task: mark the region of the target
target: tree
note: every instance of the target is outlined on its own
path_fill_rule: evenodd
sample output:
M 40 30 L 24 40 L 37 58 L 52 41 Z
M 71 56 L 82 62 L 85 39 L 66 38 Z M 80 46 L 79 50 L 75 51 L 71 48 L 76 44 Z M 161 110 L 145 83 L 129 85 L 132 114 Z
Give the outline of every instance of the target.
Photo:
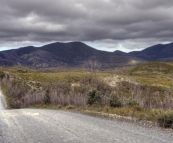
M 100 69 L 101 65 L 100 63 L 92 59 L 91 59 L 86 62 L 87 68 L 88 68 L 90 73 L 96 73 L 96 71 Z

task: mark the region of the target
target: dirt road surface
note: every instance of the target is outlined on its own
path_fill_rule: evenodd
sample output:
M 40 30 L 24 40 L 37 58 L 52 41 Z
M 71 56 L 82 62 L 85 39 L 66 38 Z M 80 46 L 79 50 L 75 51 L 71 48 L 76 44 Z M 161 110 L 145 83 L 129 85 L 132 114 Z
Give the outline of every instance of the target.
M 172 143 L 173 141 L 173 133 L 172 133 L 154 128 L 152 129 L 143 127 L 130 123 L 118 121 L 111 121 L 107 119 L 100 118 L 79 114 L 57 110 L 29 109 L 9 110 L 5 110 L 5 105 L 3 96 L 0 93 L 0 143 Z

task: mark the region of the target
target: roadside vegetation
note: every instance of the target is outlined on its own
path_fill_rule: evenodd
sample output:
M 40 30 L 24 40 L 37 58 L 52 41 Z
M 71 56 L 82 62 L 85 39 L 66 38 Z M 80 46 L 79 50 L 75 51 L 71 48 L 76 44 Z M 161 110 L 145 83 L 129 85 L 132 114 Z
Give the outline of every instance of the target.
M 157 121 L 160 126 L 168 128 L 173 126 L 173 110 L 172 112 L 173 104 L 173 65 L 170 63 L 148 63 L 138 66 L 126 71 L 125 68 L 119 69 L 120 73 L 116 74 L 116 70 L 88 72 L 86 69 L 63 69 L 59 68 L 49 69 L 40 69 L 18 68 L 3 68 L 0 73 L 1 83 L 1 87 L 6 97 L 9 108 L 25 108 L 29 107 L 58 109 L 77 110 L 85 111 L 85 110 L 102 112 L 111 114 L 115 114 L 123 116 L 128 116 L 142 120 Z

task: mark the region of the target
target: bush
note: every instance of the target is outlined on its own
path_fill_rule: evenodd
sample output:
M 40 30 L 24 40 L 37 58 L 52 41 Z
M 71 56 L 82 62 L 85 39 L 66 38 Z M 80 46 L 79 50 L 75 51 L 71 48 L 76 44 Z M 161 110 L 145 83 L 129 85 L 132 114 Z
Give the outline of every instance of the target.
M 44 104 L 50 104 L 51 103 L 50 98 L 50 94 L 49 96 L 50 92 L 49 90 L 46 90 L 46 94 L 44 100 L 43 99 Z
M 71 105 L 69 105 L 65 108 L 68 110 L 72 110 L 75 109 L 75 106 Z
M 0 79 L 2 79 L 5 75 L 5 73 L 1 71 L 0 72 Z
M 92 105 L 101 105 L 101 101 L 100 92 L 95 89 L 91 90 L 90 90 L 88 94 L 87 104 Z
M 137 111 L 142 111 L 144 109 L 140 106 L 136 106 L 133 108 Z
M 112 93 L 110 97 L 109 104 L 111 107 L 121 107 L 122 105 L 117 96 L 116 93 Z
M 136 100 L 132 99 L 128 99 L 127 103 L 125 104 L 130 107 L 134 107 L 139 106 L 139 105 Z
M 169 113 L 165 113 L 159 116 L 157 120 L 157 121 L 161 127 L 168 128 L 170 128 L 173 124 L 173 112 Z
M 110 107 L 109 106 L 105 106 L 103 110 L 104 112 L 109 113 L 110 109 Z

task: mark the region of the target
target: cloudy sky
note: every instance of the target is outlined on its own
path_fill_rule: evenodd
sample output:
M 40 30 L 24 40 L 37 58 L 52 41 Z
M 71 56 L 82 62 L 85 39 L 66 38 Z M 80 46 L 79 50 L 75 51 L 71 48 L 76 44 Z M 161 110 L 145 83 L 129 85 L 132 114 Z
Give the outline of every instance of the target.
M 140 50 L 149 46 L 160 43 L 166 43 L 173 42 L 173 0 L 0 0 L 0 50 L 16 48 L 31 45 L 39 46 L 56 41 L 64 42 L 73 41 L 81 41 L 91 46 L 101 50 L 111 51 L 120 50 L 128 52 L 134 50 Z

